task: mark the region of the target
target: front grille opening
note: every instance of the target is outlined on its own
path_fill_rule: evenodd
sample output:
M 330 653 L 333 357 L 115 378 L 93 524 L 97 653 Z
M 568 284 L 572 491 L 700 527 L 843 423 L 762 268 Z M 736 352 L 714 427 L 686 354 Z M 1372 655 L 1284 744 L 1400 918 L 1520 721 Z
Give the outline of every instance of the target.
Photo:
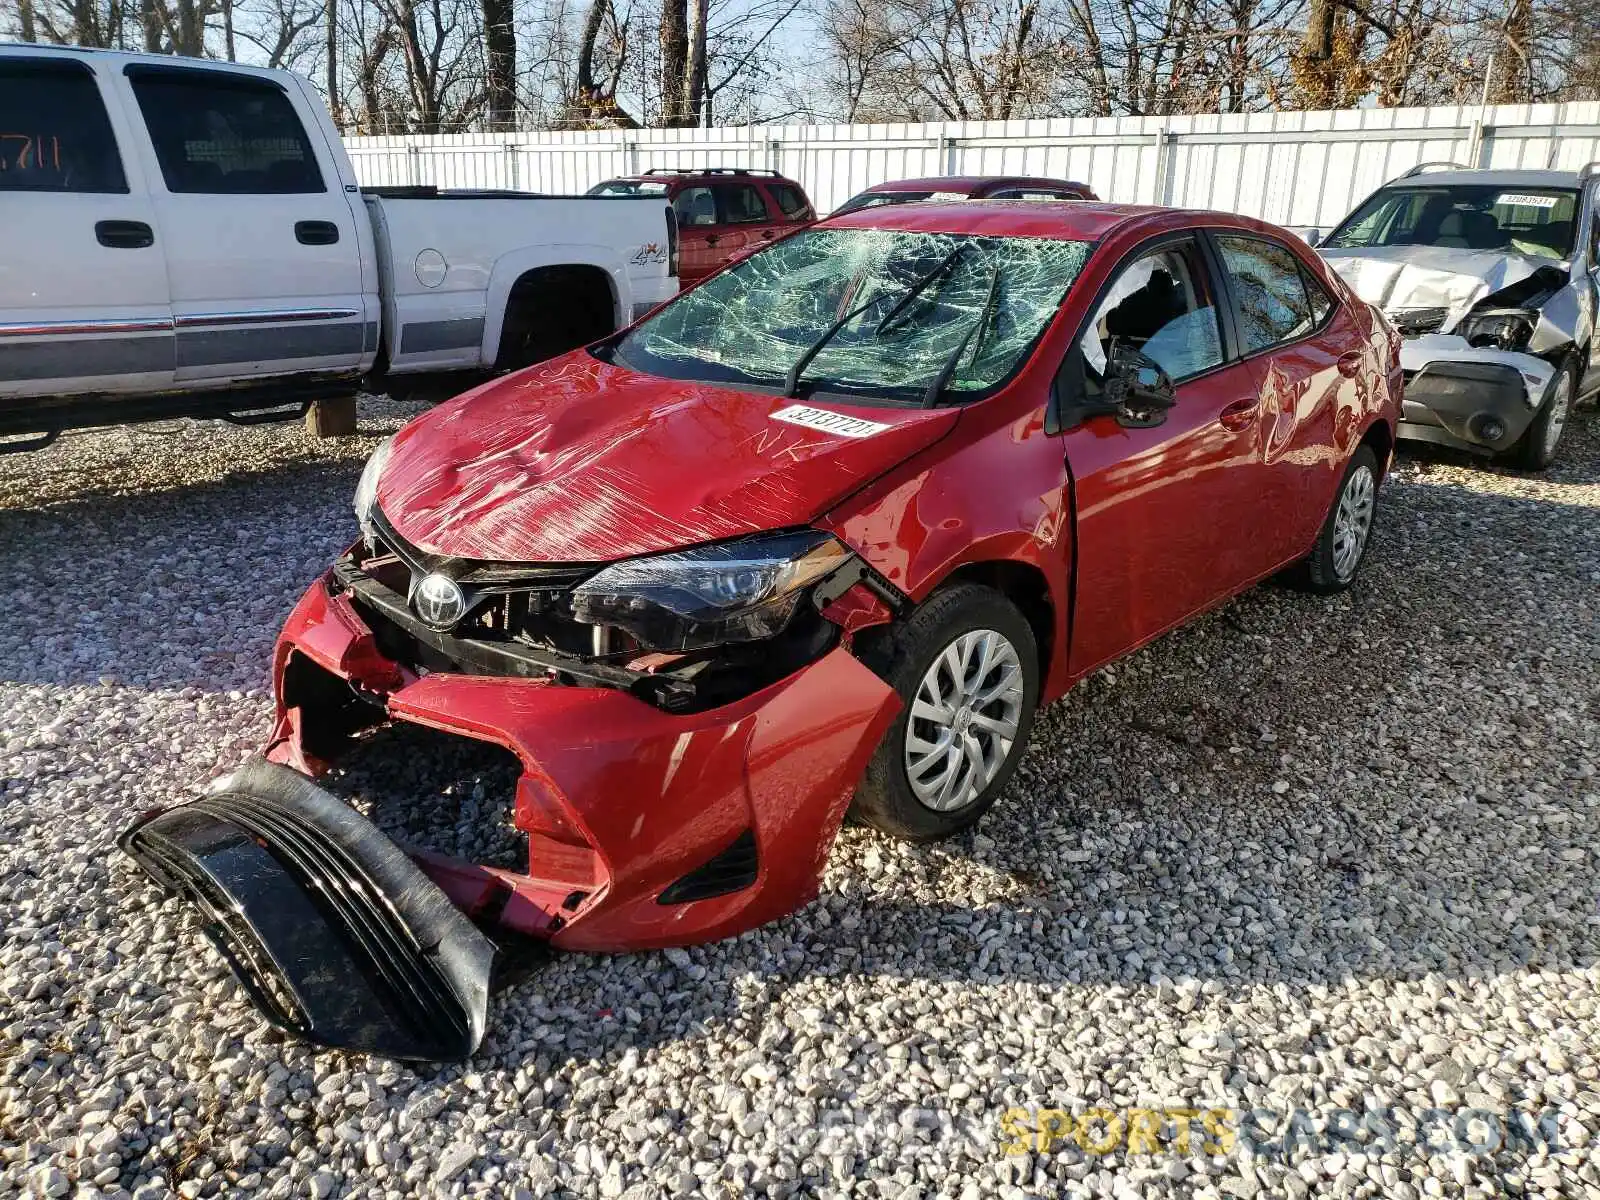
M 527 835 L 515 827 L 515 794 L 522 767 L 514 754 L 492 743 L 396 721 L 359 738 L 320 784 L 361 812 L 387 836 L 407 848 L 429 851 L 472 863 L 526 873 L 529 860 Z

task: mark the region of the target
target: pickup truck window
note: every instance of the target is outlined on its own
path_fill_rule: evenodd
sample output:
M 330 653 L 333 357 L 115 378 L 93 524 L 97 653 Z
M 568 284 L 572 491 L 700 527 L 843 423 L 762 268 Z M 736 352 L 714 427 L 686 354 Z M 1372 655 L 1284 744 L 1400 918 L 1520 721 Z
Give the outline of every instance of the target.
M 228 194 L 318 194 L 326 190 L 311 144 L 286 94 L 274 83 L 216 72 L 154 69 L 129 74 L 169 192 L 181 193 Z
M 613 359 L 624 367 L 671 379 L 783 388 L 793 380 L 798 395 L 823 392 L 905 402 L 974 401 L 1002 385 L 1026 361 L 1087 261 L 1091 246 L 1083 241 L 863 229 L 812 229 L 794 235 L 731 266 L 646 318 L 617 344 Z
M 92 73 L 80 63 L 50 60 L 0 61 L 0 191 L 126 193 L 128 189 L 115 139 Z

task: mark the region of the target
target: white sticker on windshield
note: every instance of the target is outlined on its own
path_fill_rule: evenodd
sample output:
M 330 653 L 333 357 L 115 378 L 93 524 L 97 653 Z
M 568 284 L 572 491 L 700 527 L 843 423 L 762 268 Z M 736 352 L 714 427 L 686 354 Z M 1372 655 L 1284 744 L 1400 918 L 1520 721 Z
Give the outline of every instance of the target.
M 772 414 L 773 419 L 851 438 L 864 438 L 887 430 L 891 426 L 835 412 L 803 405 L 793 405 Z
M 1559 198 L 1555 196 L 1532 194 L 1506 193 L 1498 196 L 1496 204 L 1509 207 L 1524 206 L 1545 209 L 1553 208 L 1558 202 Z
M 940 201 L 963 200 L 968 198 L 968 194 L 963 192 L 943 191 L 936 191 L 930 194 L 930 200 Z

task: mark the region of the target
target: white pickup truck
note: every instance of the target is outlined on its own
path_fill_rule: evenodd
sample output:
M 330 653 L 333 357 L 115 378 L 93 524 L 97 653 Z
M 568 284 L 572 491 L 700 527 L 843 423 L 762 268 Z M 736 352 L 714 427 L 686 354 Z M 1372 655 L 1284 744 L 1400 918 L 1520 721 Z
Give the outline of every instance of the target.
M 516 369 L 603 336 L 676 293 L 676 227 L 670 206 L 657 199 L 548 197 L 529 194 L 402 189 L 362 192 L 332 120 L 312 89 L 293 73 L 182 59 L 56 47 L 0 45 L 0 450 L 46 446 L 64 428 L 188 415 L 251 421 L 297 415 L 315 403 L 325 428 L 353 418 L 356 389 L 410 391 L 425 378 L 448 384 L 476 373 Z

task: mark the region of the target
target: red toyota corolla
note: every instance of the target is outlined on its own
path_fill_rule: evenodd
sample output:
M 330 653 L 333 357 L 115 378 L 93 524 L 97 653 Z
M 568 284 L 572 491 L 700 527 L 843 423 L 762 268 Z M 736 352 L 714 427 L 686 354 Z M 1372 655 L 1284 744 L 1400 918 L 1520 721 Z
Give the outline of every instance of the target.
M 1218 214 L 1085 203 L 971 201 L 869 209 L 823 222 L 733 265 L 610 340 L 482 386 L 414 420 L 371 458 L 355 498 L 362 537 L 295 607 L 276 650 L 277 726 L 264 753 L 193 803 L 144 818 L 122 843 L 160 882 L 200 902 L 210 931 L 263 1011 L 282 1027 L 330 1044 L 430 1059 L 469 1054 L 482 1035 L 492 944 L 479 929 L 524 933 L 575 950 L 629 950 L 728 937 L 809 902 L 846 810 L 896 837 L 936 839 L 971 825 L 1001 794 L 1025 748 L 1036 709 L 1097 668 L 1267 576 L 1290 568 L 1316 592 L 1349 587 L 1362 560 L 1393 438 L 1400 388 L 1397 336 L 1298 240 L 1264 223 Z M 507 747 L 521 763 L 514 818 L 529 847 L 520 870 L 403 853 L 362 816 L 310 780 L 383 722 L 410 722 Z

